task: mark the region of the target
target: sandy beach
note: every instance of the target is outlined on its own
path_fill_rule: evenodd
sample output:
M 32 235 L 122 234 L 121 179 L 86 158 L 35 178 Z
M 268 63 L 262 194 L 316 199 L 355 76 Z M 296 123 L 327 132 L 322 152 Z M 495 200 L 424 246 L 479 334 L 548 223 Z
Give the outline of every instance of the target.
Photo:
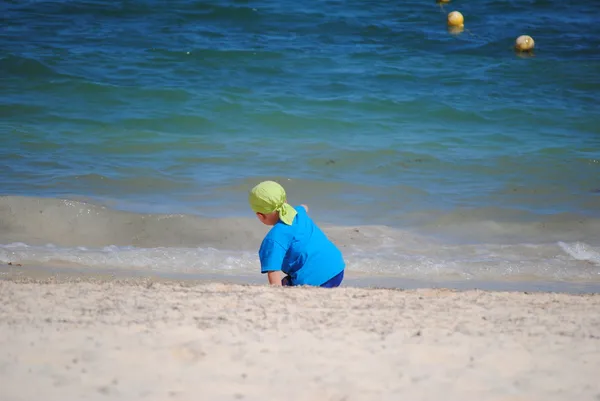
M 169 282 L 140 278 L 121 280 L 101 278 L 38 278 L 22 276 L 0 279 L 0 386 L 3 400 L 293 400 L 546 400 L 600 400 L 600 295 L 467 291 L 435 289 L 408 290 L 342 288 L 331 290 L 312 288 L 269 288 L 265 286 L 218 283 Z

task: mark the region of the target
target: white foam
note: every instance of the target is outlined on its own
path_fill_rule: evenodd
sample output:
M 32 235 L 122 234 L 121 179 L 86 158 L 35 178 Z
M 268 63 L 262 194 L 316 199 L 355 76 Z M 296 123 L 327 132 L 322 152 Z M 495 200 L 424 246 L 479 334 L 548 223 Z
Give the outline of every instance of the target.
M 5 245 L 2 246 L 8 249 L 12 249 L 27 248 L 28 246 L 29 245 L 19 242 L 9 244 Z
M 587 244 L 579 242 L 574 243 L 570 243 L 558 242 L 559 246 L 569 255 L 575 259 L 581 261 L 586 261 L 594 264 L 600 266 L 600 252 L 593 247 Z
M 600 281 L 600 254 L 585 244 L 570 244 L 560 243 L 560 249 L 556 244 L 540 245 L 523 244 L 518 246 L 498 245 L 440 246 L 409 250 L 385 247 L 377 249 L 343 248 L 348 270 L 360 274 L 418 279 L 460 279 L 464 280 L 529 279 L 580 281 L 585 280 Z M 260 264 L 256 251 L 240 251 L 222 250 L 209 247 L 194 248 L 172 247 L 141 248 L 129 246 L 81 247 L 60 247 L 51 245 L 37 246 L 20 243 L 0 244 L 0 262 L 40 265 L 76 266 L 82 268 L 133 269 L 166 273 L 201 273 L 260 274 Z
M 248 272 L 252 268 L 258 265 L 258 256 L 245 252 L 220 251 L 212 248 L 143 248 L 110 246 L 99 248 L 90 248 L 82 247 L 64 248 L 52 246 L 32 246 L 14 243 L 0 246 L 0 262 L 4 263 L 41 264 L 64 264 L 96 268 L 120 268 L 150 270 L 169 272 L 220 272 L 224 271 L 239 272 Z

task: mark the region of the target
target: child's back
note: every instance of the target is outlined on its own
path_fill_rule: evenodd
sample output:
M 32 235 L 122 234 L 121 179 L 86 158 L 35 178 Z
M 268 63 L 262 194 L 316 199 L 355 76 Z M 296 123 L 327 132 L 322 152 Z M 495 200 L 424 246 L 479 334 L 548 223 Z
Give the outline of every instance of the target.
M 265 181 L 254 187 L 249 195 L 249 202 L 258 219 L 265 224 L 273 227 L 263 240 L 259 252 L 262 273 L 268 273 L 269 283 L 278 285 L 282 283 L 279 274 L 281 270 L 289 276 L 282 282 L 288 285 L 306 285 L 330 287 L 338 286 L 342 282 L 345 265 L 341 252 L 327 237 L 308 215 L 306 206 L 301 206 L 294 208 L 287 203 L 285 191 L 281 185 L 272 181 Z
M 309 216 L 303 206 L 295 207 L 297 214 L 290 226 L 280 221 L 275 224 L 263 241 L 259 253 L 261 261 L 261 272 L 281 270 L 290 276 L 293 285 L 311 285 L 320 286 L 343 271 L 345 264 L 341 253 Z

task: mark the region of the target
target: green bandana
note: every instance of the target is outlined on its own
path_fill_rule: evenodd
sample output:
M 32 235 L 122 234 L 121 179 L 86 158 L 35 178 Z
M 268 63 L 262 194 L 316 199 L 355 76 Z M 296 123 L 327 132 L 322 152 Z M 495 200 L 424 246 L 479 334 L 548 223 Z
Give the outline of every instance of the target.
M 277 211 L 279 214 L 279 219 L 284 223 L 288 225 L 292 224 L 297 212 L 293 207 L 286 202 L 286 194 L 284 188 L 279 184 L 273 181 L 264 181 L 255 186 L 250 192 L 249 197 L 249 203 L 253 211 L 257 213 L 268 214 Z

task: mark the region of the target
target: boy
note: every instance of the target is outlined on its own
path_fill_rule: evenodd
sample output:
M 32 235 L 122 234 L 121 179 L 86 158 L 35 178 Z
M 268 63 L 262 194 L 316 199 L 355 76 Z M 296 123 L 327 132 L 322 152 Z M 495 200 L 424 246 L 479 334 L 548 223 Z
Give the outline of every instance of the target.
M 294 208 L 286 202 L 286 194 L 284 188 L 276 182 L 270 181 L 264 181 L 255 186 L 249 193 L 249 202 L 258 219 L 264 224 L 272 227 L 262 242 L 259 252 L 261 264 L 261 273 L 267 273 L 269 283 L 276 286 L 285 285 L 293 286 L 300 285 L 320 286 L 330 288 L 339 286 L 343 279 L 345 264 L 341 252 L 314 223 L 307 213 L 309 209 L 304 205 Z M 280 271 L 288 275 L 282 281 Z

